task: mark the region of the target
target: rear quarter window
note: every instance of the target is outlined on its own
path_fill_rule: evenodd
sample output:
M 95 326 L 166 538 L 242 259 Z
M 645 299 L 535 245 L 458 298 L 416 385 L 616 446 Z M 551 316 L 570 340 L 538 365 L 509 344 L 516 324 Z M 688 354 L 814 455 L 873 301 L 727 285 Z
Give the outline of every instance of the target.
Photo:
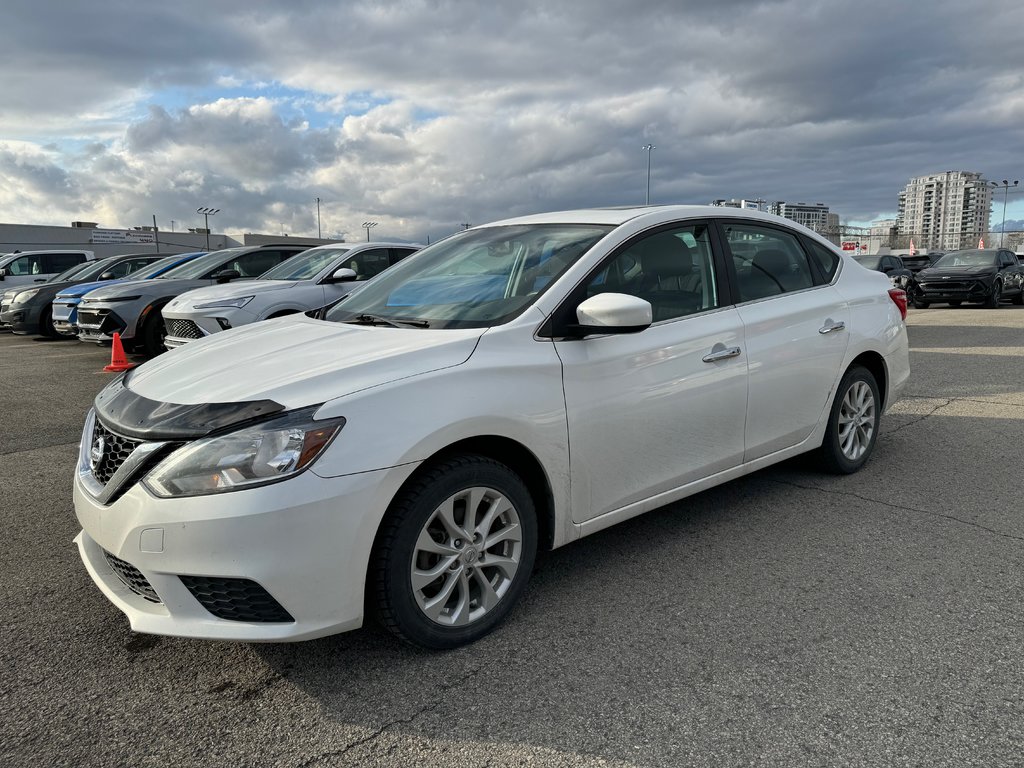
M 840 256 L 833 251 L 812 240 L 806 240 L 806 241 L 811 258 L 815 263 L 827 282 L 831 282 L 837 272 L 840 261 Z

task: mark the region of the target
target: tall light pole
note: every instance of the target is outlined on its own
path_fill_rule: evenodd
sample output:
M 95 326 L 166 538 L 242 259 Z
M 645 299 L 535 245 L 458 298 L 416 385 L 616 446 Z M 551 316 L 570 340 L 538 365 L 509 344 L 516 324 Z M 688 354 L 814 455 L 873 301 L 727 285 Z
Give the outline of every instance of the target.
M 206 250 L 210 251 L 210 233 L 208 219 L 209 216 L 218 213 L 220 209 L 205 207 L 197 208 L 197 213 L 204 215 L 204 226 L 206 233 Z
M 647 188 L 645 201 L 645 205 L 650 205 L 650 189 L 651 167 L 651 151 L 657 147 L 651 144 L 647 144 L 642 147 L 643 150 L 647 152 L 648 156 L 647 161 Z
M 320 198 L 318 197 L 316 198 L 317 210 L 318 234 L 318 239 L 322 239 L 321 234 L 321 228 L 320 205 Z
M 1007 200 L 1008 190 L 1012 184 L 1007 180 L 1003 180 L 1001 184 L 991 181 L 990 183 L 993 187 L 998 188 L 1002 187 L 1004 190 L 1004 201 L 1001 227 L 1000 232 L 999 247 L 1001 248 L 1003 244 L 1003 240 L 1005 225 Z M 1012 185 L 1015 189 L 1019 184 L 1019 180 L 1013 180 Z
M 362 223 L 362 227 L 366 230 L 367 242 L 371 241 L 370 240 L 370 229 L 377 226 L 378 222 L 368 221 Z

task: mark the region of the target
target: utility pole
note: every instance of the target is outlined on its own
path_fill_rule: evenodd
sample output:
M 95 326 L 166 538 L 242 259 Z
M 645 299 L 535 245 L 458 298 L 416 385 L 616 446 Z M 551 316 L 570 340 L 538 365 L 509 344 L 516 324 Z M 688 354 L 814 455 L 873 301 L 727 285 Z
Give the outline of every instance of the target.
M 321 232 L 320 204 L 320 198 L 318 197 L 316 198 L 317 210 L 318 236 L 318 239 L 322 239 Z
M 159 231 L 157 225 L 156 217 L 154 213 L 153 218 L 153 224 L 154 236 L 156 248 L 156 252 L 160 254 L 159 235 Z
M 647 152 L 647 188 L 645 201 L 645 205 L 650 205 L 650 189 L 651 167 L 651 153 L 656 147 L 650 143 L 642 147 L 643 150 Z

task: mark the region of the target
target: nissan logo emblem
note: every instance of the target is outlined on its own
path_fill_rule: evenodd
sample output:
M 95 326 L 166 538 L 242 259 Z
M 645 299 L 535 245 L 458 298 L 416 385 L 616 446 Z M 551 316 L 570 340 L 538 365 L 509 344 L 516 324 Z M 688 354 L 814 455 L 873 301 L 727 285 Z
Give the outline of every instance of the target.
M 102 436 L 98 436 L 93 442 L 90 452 L 90 468 L 95 471 L 104 458 L 106 445 L 105 440 Z

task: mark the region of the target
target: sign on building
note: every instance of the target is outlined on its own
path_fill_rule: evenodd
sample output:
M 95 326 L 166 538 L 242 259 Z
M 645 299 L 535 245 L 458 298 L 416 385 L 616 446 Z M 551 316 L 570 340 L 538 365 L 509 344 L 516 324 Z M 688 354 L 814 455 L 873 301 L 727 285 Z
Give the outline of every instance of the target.
M 146 244 L 155 244 L 155 233 L 151 231 L 111 229 L 92 229 L 89 243 L 98 244 L 119 244 L 123 243 Z

